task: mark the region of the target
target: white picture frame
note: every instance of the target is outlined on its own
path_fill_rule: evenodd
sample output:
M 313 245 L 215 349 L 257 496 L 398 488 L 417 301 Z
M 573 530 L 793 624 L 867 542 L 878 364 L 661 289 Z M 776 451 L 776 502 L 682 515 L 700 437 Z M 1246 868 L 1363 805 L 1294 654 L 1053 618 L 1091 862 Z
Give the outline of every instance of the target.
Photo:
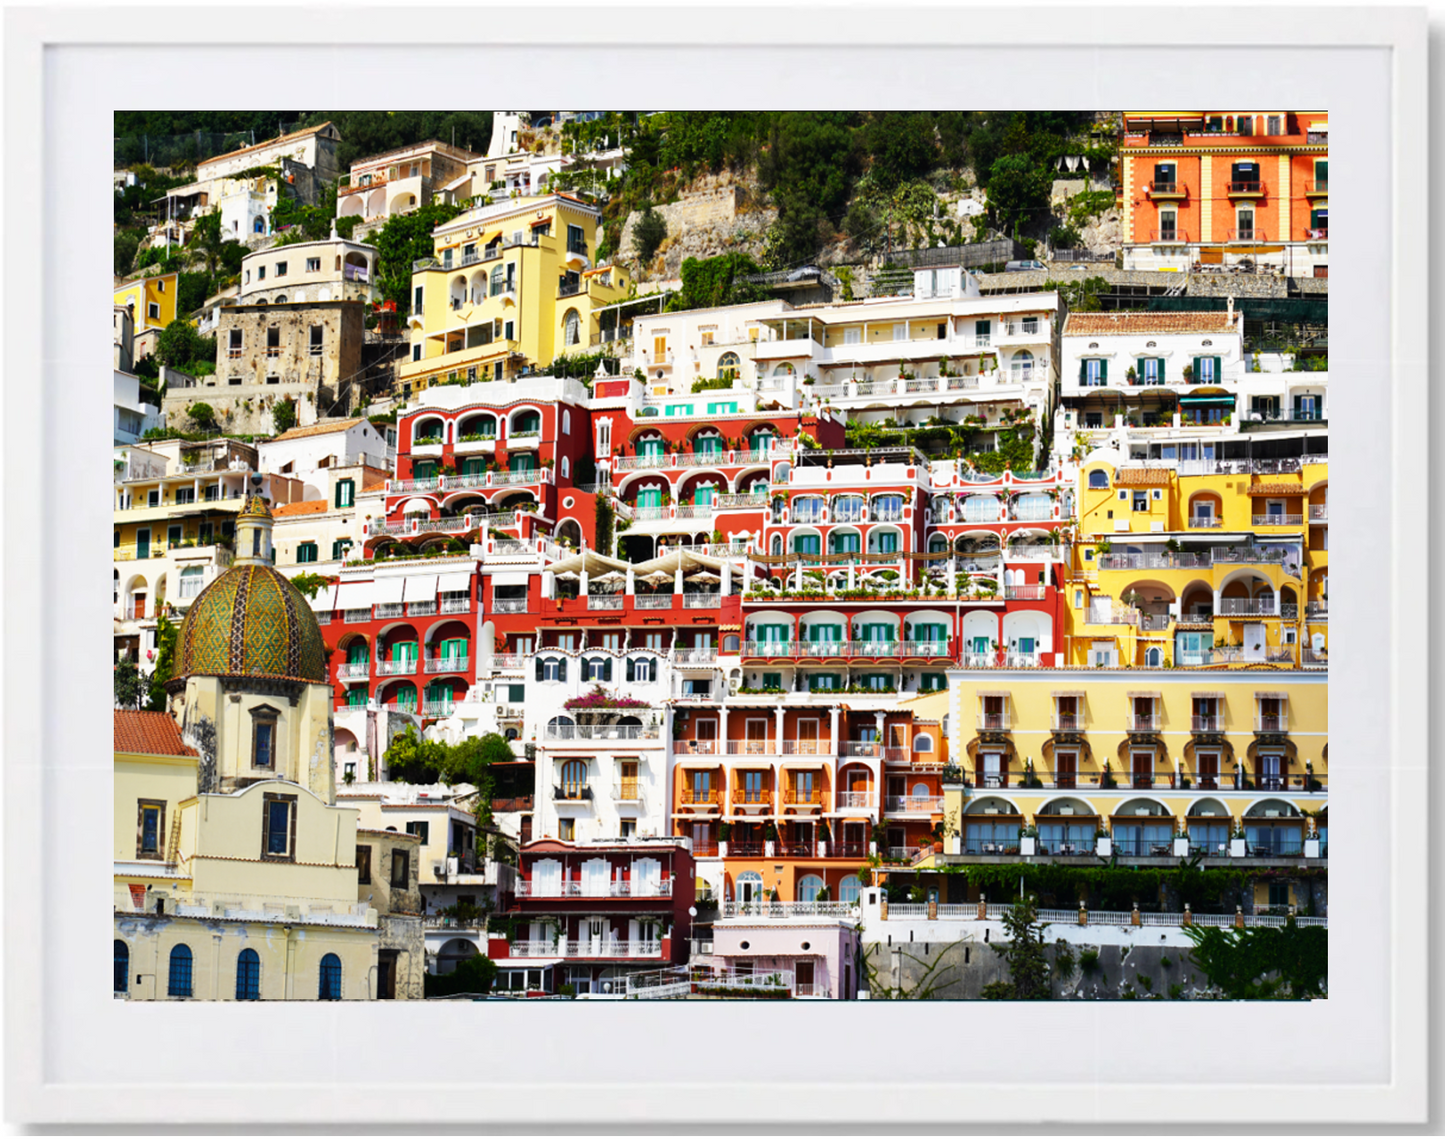
M 755 1124 L 965 1128 L 998 1123 L 1343 1124 L 1423 1122 L 1427 1112 L 1427 655 L 1420 584 L 1427 583 L 1427 259 L 1416 254 L 1427 231 L 1426 26 L 1420 9 L 1251 9 L 1247 23 L 1211 9 L 917 9 L 735 9 L 347 8 L 24 9 L 6 12 L 4 662 L 7 1116 L 24 1123 L 369 1125 L 435 1123 L 570 1127 Z M 563 106 L 1033 107 L 1208 103 L 1212 92 L 1238 106 L 1327 107 L 1335 139 L 1337 361 L 1336 527 L 1332 737 L 1336 737 L 1331 998 L 1311 1004 L 816 1004 L 446 1003 L 297 1005 L 114 1003 L 98 963 L 109 929 L 110 750 L 102 568 L 109 418 L 100 389 L 110 356 L 99 306 L 107 261 L 109 115 L 116 107 L 389 105 L 399 107 L 469 106 L 510 93 Z

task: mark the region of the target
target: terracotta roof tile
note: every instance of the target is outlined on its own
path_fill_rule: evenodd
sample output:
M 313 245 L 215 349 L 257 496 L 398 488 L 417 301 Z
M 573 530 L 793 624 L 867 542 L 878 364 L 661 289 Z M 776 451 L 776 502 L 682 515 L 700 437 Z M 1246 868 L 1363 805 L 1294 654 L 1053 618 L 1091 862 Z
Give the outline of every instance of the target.
M 274 442 L 298 439 L 348 430 L 358 424 L 364 422 L 362 417 L 314 424 L 306 427 L 292 429 L 274 438 Z
M 1063 332 L 1064 336 L 1102 336 L 1134 333 L 1143 334 L 1192 333 L 1226 333 L 1234 330 L 1229 313 L 1224 310 L 1211 311 L 1192 311 L 1105 313 L 1071 313 L 1067 318 Z
M 1299 496 L 1305 493 L 1301 483 L 1286 483 L 1262 483 L 1251 486 L 1249 490 L 1249 496 Z
M 276 518 L 324 513 L 329 509 L 329 502 L 323 498 L 317 500 L 301 501 L 283 505 L 274 509 L 272 513 Z
M 362 490 L 369 491 L 381 488 L 385 485 L 387 477 L 383 477 L 375 480 L 364 482 Z
M 1170 470 L 1163 468 L 1122 468 L 1116 473 L 1115 484 L 1121 486 L 1165 487 L 1170 485 Z
M 114 752 L 162 756 L 197 756 L 197 751 L 183 743 L 179 726 L 169 713 L 114 710 Z

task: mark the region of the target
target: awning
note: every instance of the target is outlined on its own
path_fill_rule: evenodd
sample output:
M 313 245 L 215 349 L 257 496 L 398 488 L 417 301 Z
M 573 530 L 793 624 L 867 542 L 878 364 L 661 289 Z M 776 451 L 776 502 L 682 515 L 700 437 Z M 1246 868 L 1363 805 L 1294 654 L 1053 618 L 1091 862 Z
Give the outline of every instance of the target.
M 1190 695 L 1194 699 L 1215 699 L 1222 700 L 1226 698 L 1226 694 L 1221 691 L 1195 691 Z
M 1255 691 L 1255 695 L 1256 699 L 1267 699 L 1288 700 L 1288 693 L 1281 691 Z
M 508 571 L 493 573 L 487 576 L 493 586 L 528 587 L 529 573 L 525 571 Z
M 1265 483 L 1252 486 L 1247 493 L 1252 497 L 1269 496 L 1279 497 L 1284 496 L 1298 496 L 1306 493 L 1301 483 Z
M 410 602 L 432 602 L 436 599 L 438 575 L 434 574 L 429 575 L 409 576 L 404 580 L 404 600 Z
M 1011 696 L 1011 691 L 1007 690 L 979 690 L 975 693 L 980 697 L 994 697 L 1007 698 Z
M 819 759 L 804 759 L 794 756 L 783 758 L 780 763 L 782 767 L 791 768 L 814 769 L 822 769 L 826 763 Z
M 317 592 L 315 597 L 309 600 L 312 610 L 318 613 L 328 613 L 337 608 L 335 604 L 337 592 L 336 584 L 322 586 Z
M 1225 403 L 1233 404 L 1236 396 L 1229 394 L 1218 394 L 1220 395 L 1196 396 L 1186 396 L 1180 398 L 1180 403 L 1184 404 Z
M 1068 697 L 1086 697 L 1086 690 L 1054 690 L 1051 695 L 1053 698 Z
M 361 609 L 368 609 L 372 606 L 374 597 L 374 582 L 343 582 L 338 586 L 335 608 L 344 610 Z
M 373 604 L 400 604 L 403 600 L 406 579 L 402 576 L 379 578 L 375 581 L 373 588 Z
M 722 767 L 723 761 L 721 757 L 715 755 L 711 756 L 698 755 L 678 758 L 675 762 L 675 767 L 686 769 L 700 769 L 704 770 Z
M 1128 691 L 1127 696 L 1132 699 L 1136 698 L 1143 699 L 1160 699 L 1162 695 L 1157 691 Z
M 535 220 L 530 224 L 530 228 L 538 228 L 538 227 L 550 225 L 552 219 L 550 217 L 542 219 Z
M 440 593 L 463 592 L 470 592 L 471 572 L 467 571 L 441 572 L 437 577 L 437 589 Z

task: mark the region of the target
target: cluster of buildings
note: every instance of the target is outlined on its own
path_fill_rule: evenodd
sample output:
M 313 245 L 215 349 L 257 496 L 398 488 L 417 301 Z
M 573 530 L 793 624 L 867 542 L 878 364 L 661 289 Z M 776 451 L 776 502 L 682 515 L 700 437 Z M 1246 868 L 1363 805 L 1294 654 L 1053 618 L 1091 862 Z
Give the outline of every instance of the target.
M 499 991 L 518 994 L 855 996 L 869 987 L 864 948 L 907 914 L 962 930 L 991 913 L 968 869 L 986 864 L 1228 868 L 1243 873 L 1239 923 L 1328 910 L 1328 372 L 1322 355 L 1252 345 L 1249 298 L 1163 311 L 1072 312 L 1056 291 L 987 294 L 966 268 L 918 269 L 911 297 L 670 311 L 595 258 L 596 210 L 557 192 L 476 206 L 435 231 L 435 256 L 417 263 L 392 416 L 320 416 L 264 441 L 116 442 L 115 652 L 151 668 L 164 618 L 181 622 L 168 713 L 117 713 L 116 981 L 130 997 L 167 997 L 163 965 L 182 942 L 197 996 L 246 997 L 326 998 L 334 970 L 344 998 L 421 997 L 423 972 L 446 973 L 479 951 L 497 963 Z M 496 733 L 512 746 L 484 806 L 471 786 L 422 787 L 389 780 L 387 745 L 407 730 L 449 744 Z M 335 282 L 277 282 L 274 259 L 300 257 L 296 246 L 255 254 L 254 303 L 221 308 L 244 356 L 231 374 L 222 337 L 216 391 L 251 383 L 245 355 L 291 291 Z M 547 361 L 604 344 L 616 357 L 586 381 L 548 374 Z M 319 242 L 323 270 L 369 248 Z M 138 811 L 136 849 L 118 825 Z M 240 959 L 260 957 L 259 991 Z

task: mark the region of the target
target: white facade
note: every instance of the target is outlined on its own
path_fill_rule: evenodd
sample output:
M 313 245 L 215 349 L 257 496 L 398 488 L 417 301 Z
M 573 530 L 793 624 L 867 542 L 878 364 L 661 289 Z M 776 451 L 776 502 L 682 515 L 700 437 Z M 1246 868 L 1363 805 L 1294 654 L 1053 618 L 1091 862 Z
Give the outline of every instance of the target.
M 325 240 L 271 247 L 243 258 L 237 303 L 304 303 L 343 300 L 371 301 L 375 295 L 376 248 L 370 245 L 333 237 Z
M 163 426 L 164 420 L 158 407 L 145 401 L 141 393 L 140 378 L 118 369 L 113 373 L 114 409 L 114 445 L 134 444 L 151 428 Z
M 293 430 L 273 439 L 259 442 L 257 446 L 260 470 L 286 474 L 306 481 L 306 498 L 325 497 L 325 489 L 335 484 L 330 469 L 362 464 L 389 473 L 394 469 L 396 450 L 393 436 L 390 441 L 366 418 L 338 421 L 330 431 L 318 426 L 304 430 Z M 318 482 L 312 476 L 321 476 Z

